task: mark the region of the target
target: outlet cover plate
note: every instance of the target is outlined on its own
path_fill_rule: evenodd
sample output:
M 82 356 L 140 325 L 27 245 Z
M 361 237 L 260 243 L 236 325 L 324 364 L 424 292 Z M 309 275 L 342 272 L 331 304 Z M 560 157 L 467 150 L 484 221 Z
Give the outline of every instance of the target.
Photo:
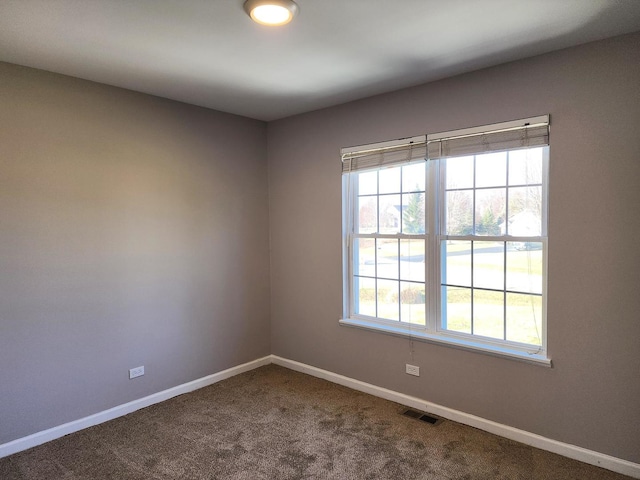
M 410 375 L 417 376 L 419 376 L 420 375 L 419 370 L 419 366 L 409 365 L 411 364 L 406 364 L 406 373 Z
M 132 379 L 144 375 L 144 366 L 141 366 L 129 369 L 129 379 Z

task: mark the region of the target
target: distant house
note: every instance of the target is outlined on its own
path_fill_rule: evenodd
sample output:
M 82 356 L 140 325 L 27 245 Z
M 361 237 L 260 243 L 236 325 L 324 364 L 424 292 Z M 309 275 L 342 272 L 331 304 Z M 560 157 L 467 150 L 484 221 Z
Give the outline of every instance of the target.
M 402 216 L 402 205 L 397 205 L 389 204 L 385 206 L 381 206 L 380 225 L 381 228 L 387 228 L 396 229 L 400 227 Z
M 525 210 L 510 217 L 507 222 L 500 223 L 500 230 L 502 235 L 521 236 L 541 236 L 541 221 L 540 216 L 533 212 Z

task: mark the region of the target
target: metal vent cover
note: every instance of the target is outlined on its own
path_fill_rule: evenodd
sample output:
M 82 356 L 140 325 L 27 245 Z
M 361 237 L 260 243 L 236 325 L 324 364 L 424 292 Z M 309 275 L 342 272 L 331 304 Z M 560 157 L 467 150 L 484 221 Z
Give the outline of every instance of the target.
M 434 425 L 436 425 L 442 421 L 442 419 L 432 416 L 416 410 L 410 409 L 406 409 L 402 414 L 411 418 L 414 418 L 421 421 Z

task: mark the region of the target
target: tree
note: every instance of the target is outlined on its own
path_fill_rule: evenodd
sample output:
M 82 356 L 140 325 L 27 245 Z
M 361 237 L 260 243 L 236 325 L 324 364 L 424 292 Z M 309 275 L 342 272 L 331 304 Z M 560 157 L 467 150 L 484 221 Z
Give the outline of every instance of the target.
M 476 234 L 487 235 L 500 235 L 500 230 L 499 224 L 501 221 L 501 217 L 496 218 L 496 217 L 492 210 L 488 208 L 484 211 L 482 215 L 476 222 Z
M 424 193 L 413 193 L 409 195 L 409 199 L 407 207 L 403 209 L 403 232 L 417 234 L 425 232 Z
M 449 235 L 469 235 L 473 234 L 473 217 L 472 210 L 473 200 L 470 192 L 463 190 L 452 190 L 447 192 L 446 201 L 446 215 L 447 217 L 446 230 Z
M 377 228 L 377 208 L 375 199 L 371 198 L 365 201 L 360 204 L 358 224 L 359 232 L 361 233 L 365 231 L 370 232 L 372 231 L 375 232 Z M 364 197 L 358 197 L 361 199 Z

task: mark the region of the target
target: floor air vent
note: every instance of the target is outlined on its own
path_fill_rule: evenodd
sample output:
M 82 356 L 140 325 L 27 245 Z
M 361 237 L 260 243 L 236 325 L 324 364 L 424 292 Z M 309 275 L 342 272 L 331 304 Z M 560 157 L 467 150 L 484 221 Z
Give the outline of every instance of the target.
M 441 421 L 441 419 L 423 413 L 412 409 L 409 409 L 405 411 L 404 410 L 403 415 L 423 421 L 433 425 L 435 425 Z

